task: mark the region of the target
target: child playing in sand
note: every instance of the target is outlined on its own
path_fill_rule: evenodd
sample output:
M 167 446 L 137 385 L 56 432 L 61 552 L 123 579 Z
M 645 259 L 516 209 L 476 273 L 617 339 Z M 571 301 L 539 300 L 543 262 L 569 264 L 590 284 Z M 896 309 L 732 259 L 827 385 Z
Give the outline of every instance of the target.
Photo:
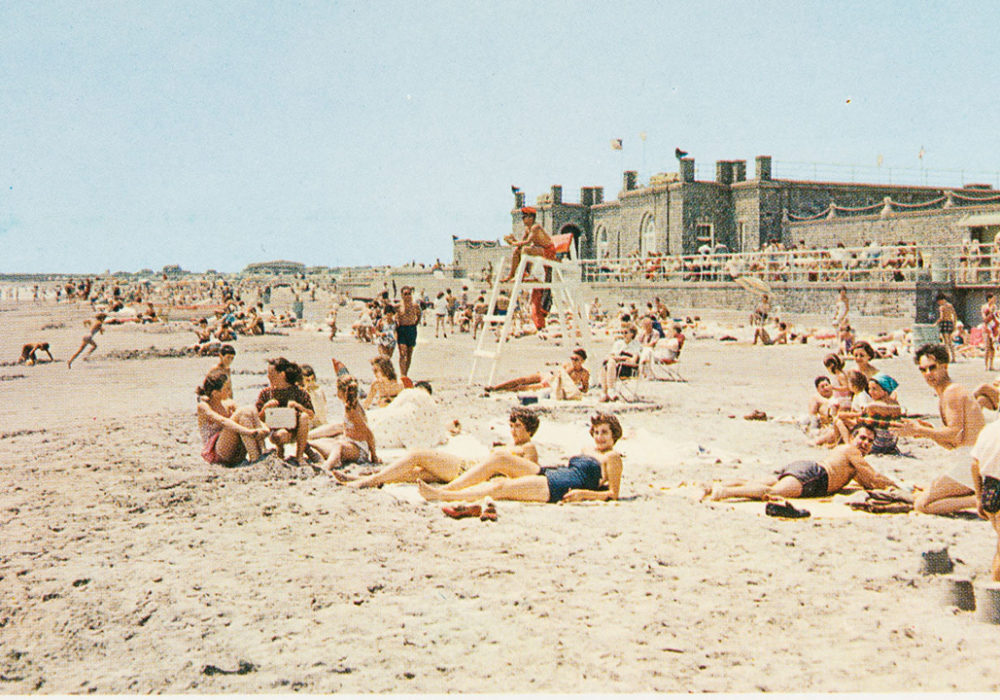
M 302 386 L 308 393 L 313 406 L 314 414 L 310 422 L 310 429 L 314 429 L 327 423 L 327 399 L 324 391 L 319 385 L 313 368 L 309 365 L 304 364 L 301 366 L 302 374 Z
M 93 352 L 98 347 L 93 338 L 96 333 L 103 333 L 103 326 L 104 322 L 107 317 L 106 313 L 100 313 L 92 320 L 85 321 L 84 325 L 89 325 L 89 329 L 87 333 L 83 338 L 80 346 L 76 353 L 67 361 L 68 367 L 71 368 L 72 363 L 82 352 L 89 344 L 90 348 L 84 357 L 85 361 Z
M 346 463 L 359 462 L 377 463 L 378 459 L 375 450 L 375 441 L 374 436 L 368 425 L 364 409 L 358 399 L 358 381 L 349 375 L 338 377 L 337 386 L 337 395 L 344 406 L 344 415 L 343 432 L 334 438 L 314 440 L 311 444 L 326 457 L 321 469 L 331 473 Z
M 50 346 L 48 342 L 42 342 L 38 343 L 30 343 L 23 345 L 21 353 L 16 364 L 25 364 L 31 367 L 39 361 L 35 354 L 38 352 L 45 352 L 48 356 L 50 362 L 55 360 L 49 351 Z
M 594 441 L 594 448 L 571 458 L 566 466 L 542 468 L 526 459 L 508 453 L 496 453 L 484 462 L 442 487 L 433 487 L 422 481 L 418 482 L 418 488 L 422 496 L 429 501 L 473 501 L 488 497 L 501 500 L 558 503 L 577 502 L 587 500 L 618 500 L 623 466 L 621 456 L 613 449 L 623 431 L 618 420 L 613 414 L 597 413 L 590 417 L 590 433 Z M 495 475 L 503 478 L 492 479 Z
M 422 481 L 427 482 L 450 482 L 457 479 L 464 473 L 478 469 L 461 457 L 443 450 L 411 450 L 378 473 L 362 478 L 352 478 L 334 470 L 333 475 L 339 482 L 358 488 L 366 488 L 389 483 Z M 537 465 L 538 461 L 537 449 L 531 440 L 539 425 L 539 417 L 532 411 L 521 406 L 511 410 L 509 419 L 512 443 L 506 446 L 497 446 L 495 451 L 519 457 Z
M 252 407 L 238 408 L 232 398 L 232 390 L 228 374 L 220 369 L 212 369 L 196 392 L 199 397 L 197 418 L 203 444 L 202 455 L 206 462 L 230 467 L 239 464 L 245 456 L 253 463 L 264 453 L 264 442 L 269 430 L 260 421 L 257 414 Z
M 852 479 L 865 489 L 881 489 L 897 486 L 892 480 L 874 470 L 865 460 L 875 438 L 874 429 L 864 424 L 857 424 L 851 433 L 851 442 L 837 447 L 822 464 L 808 459 L 790 463 L 781 470 L 776 477 L 766 481 L 752 481 L 740 480 L 719 484 L 707 484 L 702 498 L 715 501 L 734 498 L 768 501 L 783 498 L 800 498 L 825 497 L 834 494 L 849 483 Z
M 852 395 L 851 404 L 847 410 L 840 409 L 832 427 L 818 437 L 814 442 L 815 446 L 826 445 L 833 446 L 847 441 L 845 437 L 846 433 L 844 419 L 853 419 L 860 415 L 872 401 L 871 395 L 867 394 L 869 381 L 860 371 L 852 369 L 846 372 L 847 383 Z

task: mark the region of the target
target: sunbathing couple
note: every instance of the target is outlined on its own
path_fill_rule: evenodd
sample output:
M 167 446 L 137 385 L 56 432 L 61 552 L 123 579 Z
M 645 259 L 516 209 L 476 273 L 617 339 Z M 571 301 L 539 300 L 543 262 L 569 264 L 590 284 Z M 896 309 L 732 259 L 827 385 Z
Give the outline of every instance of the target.
M 441 450 L 414 450 L 376 474 L 360 479 L 353 479 L 334 472 L 339 481 L 359 488 L 398 482 L 418 482 L 420 492 L 427 500 L 473 501 L 488 497 L 496 499 L 554 503 L 588 500 L 613 500 L 618 498 L 623 462 L 613 447 L 623 433 L 616 417 L 610 414 L 595 414 L 590 421 L 590 433 L 594 440 L 594 449 L 571 458 L 566 466 L 539 467 L 536 447 L 530 441 L 538 426 L 538 416 L 527 409 L 518 407 L 511 412 L 510 423 L 513 445 L 496 450 L 482 464 L 470 465 L 461 458 Z M 443 487 L 431 487 L 426 481 L 445 482 Z

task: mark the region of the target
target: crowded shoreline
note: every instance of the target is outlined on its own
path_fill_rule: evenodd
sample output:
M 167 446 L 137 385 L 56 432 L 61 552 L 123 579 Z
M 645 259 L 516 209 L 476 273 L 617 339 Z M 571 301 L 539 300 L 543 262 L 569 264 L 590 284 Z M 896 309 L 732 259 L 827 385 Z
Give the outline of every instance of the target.
M 8 453 L 4 527 L 11 551 L 0 572 L 14 593 L 2 612 L 19 658 L 4 661 L 14 689 L 75 690 L 68 680 L 84 674 L 100 692 L 280 690 L 291 683 L 318 693 L 335 689 L 361 691 L 546 690 L 779 690 L 980 689 L 993 686 L 991 671 L 974 659 L 923 678 L 927 661 L 997 633 L 996 629 L 940 605 L 940 581 L 920 573 L 921 553 L 947 546 L 960 571 L 980 584 L 988 579 L 995 534 L 972 510 L 959 517 L 857 511 L 846 502 L 853 494 L 791 501 L 813 514 L 802 520 L 768 518 L 761 502 L 701 502 L 705 482 L 768 474 L 799 454 L 823 461 L 826 449 L 809 445 L 818 435 L 803 428 L 814 380 L 840 339 L 789 316 L 780 321 L 807 342 L 756 344 L 761 326 L 777 336 L 777 327 L 695 308 L 669 312 L 686 337 L 677 368 L 684 382 L 639 379 L 636 400 L 601 403 L 600 370 L 628 305 L 594 321 L 595 339 L 587 361 L 593 385 L 582 400 L 538 399 L 535 443 L 541 465 L 557 464 L 590 443 L 588 416 L 598 410 L 617 414 L 624 434 L 615 447 L 623 461 L 618 503 L 539 505 L 492 499 L 475 516 L 453 520 L 413 482 L 358 490 L 317 463 L 281 461 L 274 454 L 231 468 L 206 462 L 195 424 L 196 389 L 218 360 L 218 350 L 199 353 L 198 319 L 216 317 L 214 309 L 188 309 L 183 318 L 141 322 L 146 301 L 127 303 L 136 319 L 103 326 L 93 354 L 66 367 L 101 302 L 9 299 L 0 305 L 4 325 L 3 444 Z M 371 308 L 324 290 L 282 288 L 264 310 L 264 334 L 237 331 L 229 373 L 235 402 L 251 405 L 268 383 L 268 361 L 278 357 L 312 367 L 332 421 L 339 416 L 337 359 L 367 391 L 376 377 L 371 360 L 380 354 L 377 329 L 363 330 Z M 437 424 L 423 431 L 473 461 L 487 461 L 494 444 L 511 442 L 508 414 L 519 396 L 466 385 L 473 335 L 450 326 L 436 338 L 434 306 L 425 311 L 408 378 L 432 384 Z M 898 354 L 873 360 L 878 369 L 896 378 L 907 413 L 940 425 L 936 398 L 920 377 L 903 326 L 884 321 L 857 334 L 899 344 Z M 868 456 L 871 466 L 902 487 L 930 484 L 945 465 L 946 452 L 928 440 L 900 437 L 901 456 Z M 564 365 L 576 342 L 529 332 L 513 341 L 499 371 L 504 380 Z M 344 480 L 363 479 L 405 457 L 419 428 L 392 438 L 369 408 L 380 465 L 343 465 Z M 954 381 L 971 387 L 993 380 L 980 358 L 960 359 L 949 367 Z M 23 340 L 48 341 L 55 361 L 16 364 Z M 235 670 L 244 660 L 255 667 L 249 674 L 208 676 L 205 667 Z M 142 661 L 113 669 L 103 660 L 128 657 Z M 586 679 L 577 674 L 580 657 L 593 660 Z M 258 291 L 233 289 L 250 307 Z M 441 663 L 437 655 L 472 658 L 463 664 Z M 293 318 L 297 292 L 306 321 Z M 773 631 L 774 641 L 760 645 L 761 630 Z M 226 316 L 220 288 L 211 300 Z M 328 321 L 331 307 L 337 309 L 334 338 Z

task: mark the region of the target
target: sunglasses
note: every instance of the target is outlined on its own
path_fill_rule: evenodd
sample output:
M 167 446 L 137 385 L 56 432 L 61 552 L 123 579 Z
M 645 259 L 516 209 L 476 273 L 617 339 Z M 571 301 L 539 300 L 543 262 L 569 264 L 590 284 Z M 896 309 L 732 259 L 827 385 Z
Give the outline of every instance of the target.
M 924 366 L 919 367 L 919 371 L 922 373 L 927 373 L 932 371 L 938 368 L 937 364 L 930 365 Z

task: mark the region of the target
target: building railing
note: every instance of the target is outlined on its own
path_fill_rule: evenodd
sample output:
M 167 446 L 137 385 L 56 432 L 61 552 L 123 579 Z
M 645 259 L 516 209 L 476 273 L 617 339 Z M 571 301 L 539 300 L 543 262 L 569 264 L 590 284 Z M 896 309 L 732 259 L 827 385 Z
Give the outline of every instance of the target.
M 956 245 L 887 245 L 809 250 L 767 250 L 744 253 L 723 253 L 676 256 L 651 255 L 581 261 L 582 279 L 589 282 L 641 283 L 647 281 L 677 283 L 710 283 L 731 282 L 737 277 L 750 276 L 766 281 L 795 284 L 857 282 L 890 284 L 914 282 L 929 275 L 933 281 L 973 285 L 1000 282 L 1000 251 L 987 244 L 972 243 Z

